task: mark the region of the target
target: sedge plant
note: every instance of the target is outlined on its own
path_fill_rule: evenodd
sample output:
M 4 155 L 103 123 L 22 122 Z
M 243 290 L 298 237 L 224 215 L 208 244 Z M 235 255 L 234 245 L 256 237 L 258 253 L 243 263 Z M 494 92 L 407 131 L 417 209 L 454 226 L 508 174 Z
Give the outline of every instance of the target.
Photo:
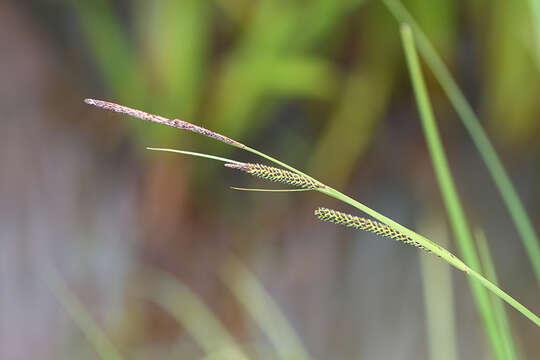
M 228 137 L 179 119 L 169 119 L 106 101 L 90 99 L 84 99 L 87 104 L 108 110 L 126 114 L 131 116 L 184 130 L 189 130 L 204 135 L 232 146 L 244 150 L 261 157 L 281 167 L 282 169 L 267 166 L 265 171 L 261 165 L 245 163 L 209 155 L 168 149 L 170 151 L 209 158 L 235 165 L 227 165 L 250 174 L 274 181 L 301 186 L 301 190 L 316 191 L 339 200 L 363 212 L 377 220 L 382 224 L 372 224 L 379 229 L 386 225 L 389 236 L 406 242 L 422 248 L 436 255 L 457 269 L 464 272 L 468 277 L 482 285 L 513 307 L 535 324 L 540 327 L 540 318 L 508 294 L 487 279 L 478 272 L 474 270 L 449 251 L 423 236 L 376 211 L 347 195 L 313 178 L 299 170 L 277 159 Z M 343 224 L 348 226 L 349 222 L 344 220 Z M 356 218 L 351 221 L 356 222 Z M 337 216 L 338 212 L 333 213 Z

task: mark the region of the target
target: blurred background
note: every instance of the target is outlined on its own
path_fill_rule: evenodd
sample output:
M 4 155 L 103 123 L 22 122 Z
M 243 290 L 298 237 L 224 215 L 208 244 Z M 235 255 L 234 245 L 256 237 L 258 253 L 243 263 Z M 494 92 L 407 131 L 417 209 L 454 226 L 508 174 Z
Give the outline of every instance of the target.
M 356 210 L 318 193 L 260 193 L 232 191 L 229 186 L 284 188 L 236 173 L 215 161 L 144 150 L 148 146 L 182 149 L 255 162 L 262 160 L 204 137 L 90 107 L 81 101 L 87 97 L 112 101 L 171 118 L 178 118 L 212 129 L 287 162 L 456 252 L 423 134 L 399 38 L 399 24 L 382 1 L 176 0 L 144 1 L 80 0 L 0 1 L 0 115 L 0 359 L 91 359 L 105 357 L 99 339 L 104 335 L 126 359 L 286 359 L 433 359 L 429 304 L 434 305 L 448 350 L 439 358 L 489 359 L 493 357 L 465 277 L 433 257 L 427 258 L 416 249 L 369 234 L 319 222 L 312 211 L 320 205 L 360 215 Z M 507 169 L 536 228 L 540 230 L 540 100 L 540 70 L 528 1 L 402 1 L 434 44 L 477 113 Z M 540 314 L 540 292 L 526 253 L 505 207 L 473 143 L 434 77 L 425 67 L 426 80 L 449 160 L 471 227 L 484 230 L 502 287 L 534 312 Z M 517 311 L 507 310 L 519 355 L 532 360 L 540 354 L 540 330 Z

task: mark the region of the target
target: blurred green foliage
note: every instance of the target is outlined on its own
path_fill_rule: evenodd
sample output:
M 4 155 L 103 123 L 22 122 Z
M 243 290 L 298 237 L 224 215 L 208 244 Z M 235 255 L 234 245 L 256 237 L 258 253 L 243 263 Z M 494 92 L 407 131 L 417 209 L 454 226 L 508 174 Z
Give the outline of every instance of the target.
M 485 45 L 485 61 L 486 73 L 484 85 L 484 98 L 483 107 L 486 119 L 490 121 L 493 128 L 506 140 L 514 144 L 519 144 L 521 140 L 528 137 L 527 133 L 534 129 L 538 129 L 538 115 L 540 111 L 540 104 L 537 97 L 540 92 L 540 82 L 536 65 L 534 35 L 531 29 L 527 28 L 531 19 L 529 5 L 525 2 L 502 2 L 496 2 L 487 10 L 490 15 L 490 22 L 484 39 Z
M 226 135 L 264 149 L 287 161 L 291 158 L 316 178 L 340 188 L 349 183 L 357 165 L 384 134 L 381 124 L 391 111 L 411 110 L 412 98 L 398 34 L 398 25 L 382 1 L 342 0 L 158 0 L 72 0 L 62 2 L 75 13 L 88 60 L 97 70 L 96 87 L 103 86 L 103 98 L 172 118 L 177 117 L 218 131 Z M 538 4 L 537 0 L 514 2 L 471 2 L 407 0 L 403 2 L 453 73 L 470 101 L 496 139 L 505 141 L 509 148 L 538 140 L 540 106 L 538 101 L 540 61 L 530 4 Z M 208 351 L 208 358 L 220 358 L 221 351 L 238 355 L 238 349 L 228 344 L 212 353 L 213 340 L 230 337 L 194 295 L 165 278 L 155 283 L 162 297 L 154 301 L 178 316 L 178 323 L 191 323 L 190 331 Z M 243 268 L 232 262 L 222 276 L 226 285 L 262 329 L 269 329 L 269 314 L 277 313 L 277 308 Z M 129 124 L 140 146 L 173 146 L 188 150 L 201 145 L 213 146 L 207 139 L 131 120 Z M 213 191 L 208 184 L 223 179 L 190 172 L 171 171 L 156 167 L 146 172 L 160 181 L 149 181 L 144 185 L 161 189 L 172 183 L 179 189 L 192 188 L 179 183 L 187 173 L 204 192 L 193 191 L 201 198 Z M 178 221 L 180 215 L 191 221 L 178 204 L 184 195 L 171 196 L 171 192 L 155 193 L 155 209 L 146 201 L 141 217 L 145 222 L 156 208 L 164 209 L 162 214 L 171 214 L 169 223 L 156 221 L 159 231 Z M 426 72 L 426 79 L 438 119 L 458 122 L 454 113 L 444 114 L 446 100 L 430 72 Z M 220 334 L 206 338 L 195 320 L 172 306 L 179 303 L 187 303 Z M 233 201 L 220 203 L 212 199 L 212 205 L 203 209 L 208 219 L 219 213 L 218 206 L 235 208 Z M 279 329 L 266 332 L 279 345 L 279 336 L 292 332 L 284 319 Z M 194 255 L 176 242 L 166 243 L 166 252 L 172 254 L 174 246 L 180 246 L 187 259 Z M 297 353 L 303 353 L 303 346 L 293 333 L 285 340 L 292 341 Z M 256 224 L 240 229 L 247 233 L 260 230 Z M 454 147 L 464 142 L 442 136 Z M 228 211 L 243 221 L 245 212 Z M 226 155 L 230 148 L 220 147 L 218 155 Z M 258 215 L 261 219 L 273 211 L 266 209 Z M 489 254 L 486 245 L 483 262 L 484 268 Z M 266 304 L 266 311 L 256 312 L 261 303 Z M 201 222 L 196 230 L 201 231 L 208 223 Z M 451 289 L 448 278 L 441 286 Z M 275 223 L 266 219 L 268 231 Z M 503 318 L 500 326 L 509 327 Z M 180 262 L 174 253 L 172 262 Z
M 289 1 L 264 0 L 206 1 L 189 0 L 135 1 L 125 3 L 106 0 L 70 2 L 78 15 L 90 51 L 114 100 L 171 117 L 178 117 L 215 129 L 240 140 L 257 136 L 286 103 L 302 103 L 304 111 L 311 111 L 314 120 L 325 125 L 305 123 L 306 130 L 321 129 L 308 165 L 315 174 L 325 174 L 327 180 L 339 185 L 347 182 L 354 166 L 377 137 L 378 124 L 385 116 L 392 97 L 403 78 L 403 63 L 396 34 L 396 23 L 380 1 L 339 0 Z M 534 44 L 531 24 L 523 21 L 529 9 L 526 3 L 458 4 L 450 0 L 424 1 L 410 0 L 404 2 L 444 59 L 452 65 L 459 46 L 459 21 L 469 21 L 472 26 L 482 22 L 478 35 L 471 29 L 471 36 L 485 52 L 477 59 L 467 57 L 465 66 L 482 67 L 484 90 L 481 96 L 487 118 L 496 130 L 510 141 L 517 142 L 529 137 L 531 128 L 538 128 L 534 120 L 540 109 L 535 97 L 540 89 L 534 58 Z M 171 143 L 180 136 L 184 144 L 192 142 L 175 133 L 153 127 L 150 134 L 145 131 L 143 143 Z M 458 20 L 458 12 L 469 10 L 470 18 Z M 294 136 L 289 144 L 282 144 L 288 148 L 295 148 Z M 141 125 L 134 122 L 133 127 L 140 130 Z

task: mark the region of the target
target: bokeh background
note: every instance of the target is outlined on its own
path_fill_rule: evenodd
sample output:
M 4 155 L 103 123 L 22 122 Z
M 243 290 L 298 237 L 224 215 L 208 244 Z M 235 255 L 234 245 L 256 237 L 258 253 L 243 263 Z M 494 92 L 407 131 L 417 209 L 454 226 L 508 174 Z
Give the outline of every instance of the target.
M 432 342 L 426 315 L 426 301 L 436 304 L 450 343 L 460 359 L 491 359 L 492 355 L 465 277 L 435 259 L 431 263 L 418 250 L 368 234 L 318 222 L 312 211 L 319 205 L 356 213 L 355 210 L 317 193 L 257 193 L 232 191 L 229 185 L 280 188 L 239 174 L 209 160 L 144 150 L 148 145 L 203 152 L 249 162 L 260 160 L 207 138 L 92 108 L 81 102 L 86 97 L 109 100 L 172 118 L 180 118 L 219 132 L 287 162 L 441 244 L 455 248 L 422 132 L 399 37 L 399 25 L 381 1 L 177 0 L 145 1 L 80 0 L 0 1 L 0 115 L 0 359 L 94 359 L 99 355 L 83 330 L 91 328 L 83 314 L 91 318 L 126 359 L 235 359 L 233 342 L 252 359 L 328 359 L 429 359 Z M 532 20 L 528 1 L 407 1 L 403 2 L 429 36 L 481 118 L 536 227 L 540 230 L 540 97 L 540 63 L 536 56 Z M 540 310 L 540 292 L 519 237 L 474 145 L 435 79 L 426 68 L 428 86 L 454 176 L 471 224 L 486 234 L 502 287 L 538 314 Z M 508 312 L 518 350 L 523 358 L 534 359 L 540 354 L 539 329 L 511 308 Z M 215 320 L 223 324 L 223 333 L 212 331 Z M 440 286 L 426 298 L 428 284 Z

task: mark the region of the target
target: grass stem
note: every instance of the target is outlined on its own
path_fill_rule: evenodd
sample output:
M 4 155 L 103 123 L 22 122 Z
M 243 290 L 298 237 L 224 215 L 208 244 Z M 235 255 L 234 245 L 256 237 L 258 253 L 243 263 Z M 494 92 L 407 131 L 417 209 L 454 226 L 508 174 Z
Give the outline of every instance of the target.
M 80 329 L 101 359 L 106 360 L 121 360 L 122 357 L 114 345 L 110 341 L 102 330 L 98 326 L 84 306 L 70 290 L 51 263 L 47 263 L 43 265 L 42 272 L 43 279 L 53 294 L 61 304 L 75 324 Z
M 493 307 L 498 325 L 500 334 L 503 341 L 503 345 L 506 353 L 506 359 L 513 360 L 519 359 L 507 314 L 503 303 L 500 298 L 493 296 L 491 298 Z M 483 269 L 486 278 L 494 284 L 498 286 L 498 281 L 494 263 L 493 262 L 485 235 L 482 231 L 475 231 L 475 238 Z
M 414 40 L 410 26 L 401 24 L 401 33 L 404 50 L 425 136 L 432 161 L 449 219 L 461 253 L 471 268 L 468 274 L 477 274 L 481 267 L 464 211 L 460 201 L 437 127 L 416 51 Z M 504 353 L 500 339 L 500 334 L 495 319 L 494 311 L 484 288 L 478 283 L 473 281 L 470 285 L 477 306 L 481 313 L 484 325 L 494 352 L 498 359 L 503 359 Z
M 512 182 L 480 122 L 477 116 L 439 55 L 422 30 L 399 0 L 383 0 L 389 11 L 398 21 L 410 24 L 415 34 L 419 51 L 428 66 L 443 89 L 471 137 L 495 184 L 506 206 L 519 234 L 534 271 L 537 280 L 540 285 L 540 240 Z M 540 7 L 539 0 L 531 0 L 531 4 L 535 3 L 538 35 L 540 39 Z
M 424 237 L 346 195 L 324 184 L 304 173 L 287 164 L 261 152 L 222 135 L 186 122 L 173 121 L 166 119 L 160 117 L 158 123 L 192 131 L 218 140 L 252 153 L 268 160 L 314 182 L 323 186 L 316 188 L 317 191 L 342 201 L 362 211 L 387 225 L 408 236 L 428 250 L 434 253 L 458 269 L 467 273 L 472 271 L 468 266 L 447 250 Z M 87 99 L 87 103 L 110 110 L 129 114 L 134 112 L 141 113 L 136 110 L 115 104 L 96 100 Z M 536 325 L 540 327 L 540 319 L 529 311 L 527 313 L 523 311 L 524 307 L 515 301 L 509 301 L 509 296 L 504 297 L 500 294 L 506 294 L 499 289 L 498 295 L 533 321 Z M 493 291 L 496 286 L 492 284 L 488 288 Z M 106 106 L 102 106 L 98 104 L 106 104 Z M 487 279 L 483 279 L 488 283 Z

